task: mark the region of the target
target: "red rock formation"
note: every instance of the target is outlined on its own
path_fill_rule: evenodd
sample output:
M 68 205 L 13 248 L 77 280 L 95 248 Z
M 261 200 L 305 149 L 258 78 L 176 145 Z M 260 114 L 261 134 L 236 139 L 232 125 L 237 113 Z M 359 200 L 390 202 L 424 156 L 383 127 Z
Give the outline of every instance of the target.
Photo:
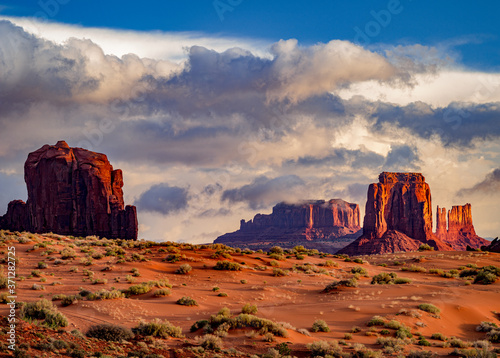
M 132 206 L 124 207 L 122 187 L 123 179 L 121 170 L 114 170 L 105 155 L 78 148 L 70 148 L 66 142 L 60 141 L 54 146 L 46 145 L 29 155 L 25 165 L 25 180 L 28 191 L 28 200 L 24 207 L 18 202 L 9 204 L 9 209 L 2 221 L 2 227 L 15 230 L 19 227 L 26 227 L 26 230 L 41 233 L 50 231 L 60 234 L 79 236 L 96 235 L 109 238 L 137 239 L 138 230 L 136 208 Z M 15 214 L 24 210 L 25 216 Z
M 370 184 L 368 191 L 363 230 L 363 236 L 339 252 L 350 255 L 358 255 L 378 253 L 385 253 L 399 251 L 411 251 L 419 247 L 421 243 L 426 243 L 437 249 L 444 250 L 451 248 L 432 234 L 431 191 L 423 175 L 419 173 L 393 173 L 385 172 L 379 175 L 379 183 Z
M 438 209 L 438 213 L 439 217 L 437 222 L 436 235 L 455 250 L 461 251 L 466 250 L 468 245 L 469 246 L 474 249 L 479 248 L 484 245 L 488 245 L 490 242 L 478 236 L 475 231 L 472 220 L 471 204 L 467 203 L 466 205 L 460 206 L 453 206 L 452 210 L 448 211 L 448 229 L 446 229 L 446 209 Z
M 487 251 L 500 253 L 500 241 L 498 237 L 495 238 L 495 239 L 490 242 L 488 240 L 488 244 L 481 246 L 481 250 L 483 251 Z
M 359 206 L 339 199 L 333 199 L 327 202 L 323 200 L 317 201 L 308 201 L 297 204 L 278 203 L 273 209 L 272 213 L 267 215 L 259 214 L 255 215 L 254 219 L 249 221 L 241 220 L 240 225 L 240 230 L 220 236 L 214 242 L 228 245 L 238 247 L 266 248 L 277 245 L 285 248 L 300 245 L 308 246 L 307 242 L 313 243 L 315 248 L 321 247 L 323 251 L 335 252 L 349 242 L 358 237 L 360 217 Z M 323 244 L 318 244 L 319 240 Z
M 14 200 L 9 203 L 8 206 L 7 214 L 0 218 L 0 228 L 8 228 L 13 231 L 26 231 L 30 229 L 29 221 L 29 217 L 26 205 L 24 201 L 20 200 Z

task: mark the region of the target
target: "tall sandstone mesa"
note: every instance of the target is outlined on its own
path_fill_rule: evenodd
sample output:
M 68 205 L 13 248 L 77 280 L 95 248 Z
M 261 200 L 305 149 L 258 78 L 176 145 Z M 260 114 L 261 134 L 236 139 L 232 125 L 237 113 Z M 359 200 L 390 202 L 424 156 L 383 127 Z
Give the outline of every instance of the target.
M 9 203 L 7 214 L 0 218 L 0 228 L 20 231 L 24 230 L 38 233 L 53 232 L 58 234 L 80 236 L 97 235 L 103 237 L 136 240 L 138 232 L 137 214 L 135 206 L 124 206 L 123 193 L 123 177 L 121 169 L 114 170 L 105 155 L 79 148 L 70 148 L 66 142 L 60 140 L 55 146 L 45 145 L 37 151 L 30 153 L 24 167 L 28 196 L 27 203 L 19 200 Z
M 418 173 L 400 173 L 384 172 L 379 175 L 379 183 L 370 184 L 368 191 L 363 228 L 363 235 L 354 242 L 340 251 L 345 254 L 354 255 L 374 254 L 417 250 L 422 243 L 426 243 L 438 250 L 450 250 L 451 247 L 436 237 L 432 231 L 432 209 L 430 188 L 422 174 Z

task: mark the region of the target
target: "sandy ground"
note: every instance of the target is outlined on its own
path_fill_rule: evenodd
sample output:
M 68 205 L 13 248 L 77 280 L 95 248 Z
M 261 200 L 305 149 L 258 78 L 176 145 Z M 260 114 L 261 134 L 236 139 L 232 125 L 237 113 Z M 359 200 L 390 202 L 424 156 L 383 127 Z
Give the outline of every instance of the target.
M 170 296 L 155 297 L 154 292 L 112 300 L 89 301 L 82 300 L 63 308 L 60 301 L 53 302 L 68 319 L 69 325 L 60 332 L 48 329 L 35 322 L 18 324 L 18 344 L 31 343 L 28 351 L 31 356 L 65 356 L 66 351 L 48 352 L 34 349 L 34 345 L 58 334 L 69 341 L 69 332 L 76 329 L 84 333 L 94 324 L 111 323 L 133 328 L 142 320 L 165 319 L 182 328 L 185 338 L 165 339 L 165 349 L 149 349 L 166 357 L 203 356 L 230 356 L 227 349 L 233 348 L 242 356 L 265 353 L 279 343 L 287 342 L 292 351 L 292 356 L 309 357 L 308 343 L 320 340 L 339 341 L 357 325 L 361 330 L 345 341 L 344 351 L 352 352 L 356 343 L 364 344 L 367 349 L 382 350 L 376 342 L 383 327 L 370 328 L 365 324 L 376 314 L 387 320 L 397 320 L 409 327 L 414 336 L 423 335 L 432 345 L 428 347 L 419 346 L 416 339 L 406 345 L 403 352 L 382 356 L 404 356 L 411 350 L 429 350 L 439 355 L 449 355 L 454 347 L 442 347 L 443 342 L 431 339 L 432 334 L 439 333 L 471 342 L 485 339 L 485 332 L 476 332 L 475 327 L 483 321 L 500 323 L 500 280 L 490 285 L 472 284 L 462 277 L 445 278 L 428 272 L 407 272 L 400 268 L 414 265 L 428 269 L 452 270 L 470 264 L 480 267 L 488 265 L 500 266 L 500 254 L 477 252 L 413 252 L 363 257 L 364 263 L 347 262 L 341 257 L 311 255 L 299 260 L 293 254 L 289 259 L 277 260 L 281 269 L 290 270 L 285 277 L 273 277 L 272 259 L 265 253 L 230 253 L 229 259 L 211 257 L 217 249 L 165 244 L 149 247 L 125 248 L 125 262 L 118 263 L 118 257 L 108 256 L 92 259 L 92 264 L 87 266 L 82 262 L 99 253 L 105 254 L 107 247 L 93 246 L 90 239 L 77 246 L 77 239 L 52 235 L 46 236 L 29 234 L 15 235 L 4 234 L 0 249 L 4 258 L 9 247 L 15 246 L 17 261 L 17 301 L 30 302 L 58 294 L 75 295 L 83 289 L 94 291 L 114 288 L 124 290 L 133 285 L 152 280 L 167 279 L 172 286 Z M 292 327 L 287 338 L 275 337 L 275 342 L 264 342 L 261 335 L 250 336 L 250 328 L 232 330 L 222 340 L 225 351 L 219 352 L 192 353 L 192 347 L 198 347 L 195 337 L 203 335 L 202 331 L 190 332 L 191 325 L 198 320 L 207 319 L 225 306 L 237 316 L 245 303 L 258 306 L 257 316 L 277 322 L 288 322 Z M 363 267 L 368 273 L 359 278 L 358 287 L 342 289 L 333 293 L 320 292 L 332 281 L 354 277 L 350 270 L 355 267 Z M 371 285 L 371 277 L 382 272 L 396 272 L 398 276 L 411 279 L 411 284 L 393 285 Z M 242 264 L 242 271 L 218 271 L 213 268 L 220 259 Z M 299 329 L 311 330 L 313 322 L 318 319 L 326 321 L 331 332 L 311 332 L 309 336 L 299 333 Z M 313 268 L 327 270 L 322 273 L 291 272 L 292 266 L 310 263 Z M 420 303 L 431 303 L 441 310 L 439 318 L 416 308 Z M 173 263 L 162 261 L 170 254 L 167 250 L 175 250 L 186 258 Z M 60 251 L 71 246 L 76 253 L 76 258 L 61 261 Z M 183 296 L 194 298 L 199 306 L 188 307 L 175 304 Z M 185 275 L 174 273 L 179 266 L 188 263 L 193 270 Z M 84 270 L 92 270 L 94 279 L 108 279 L 106 284 L 93 284 Z M 47 262 L 48 268 L 40 269 L 41 277 L 31 276 L 40 261 Z M 107 342 L 92 340 L 86 351 L 106 346 Z M 132 284 L 125 279 L 136 268 L 140 273 Z M 141 255 L 148 261 L 130 261 L 133 254 Z M 320 267 L 327 260 L 334 261 L 338 267 Z M 124 353 L 141 339 L 136 338 L 132 344 L 124 342 Z M 0 314 L 6 317 L 8 308 L 2 304 Z M 33 290 L 33 284 L 44 286 L 45 290 Z M 126 353 L 114 354 L 108 351 L 107 356 L 126 356 Z M 43 338 L 34 336 L 36 331 L 43 332 Z M 83 337 L 77 344 L 88 344 Z M 228 297 L 219 297 L 220 292 L 226 293 Z M 4 346 L 3 356 L 9 356 Z M 36 247 L 45 242 L 47 247 Z

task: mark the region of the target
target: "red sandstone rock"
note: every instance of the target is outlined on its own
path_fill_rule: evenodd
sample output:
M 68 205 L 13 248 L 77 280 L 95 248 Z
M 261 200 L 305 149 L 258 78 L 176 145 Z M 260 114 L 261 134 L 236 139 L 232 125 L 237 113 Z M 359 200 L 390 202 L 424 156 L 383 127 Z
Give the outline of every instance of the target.
M 300 245 L 309 246 L 331 252 L 335 252 L 359 236 L 360 226 L 360 214 L 358 205 L 349 203 L 339 199 L 333 199 L 327 202 L 323 200 L 315 201 L 308 201 L 297 204 L 280 203 L 275 206 L 272 213 L 267 215 L 259 214 L 255 215 L 254 219 L 249 221 L 241 220 L 240 225 L 240 230 L 217 237 L 215 242 L 237 247 L 266 248 L 277 245 L 285 248 Z
M 488 244 L 481 247 L 482 252 L 483 251 L 487 251 L 500 253 L 500 241 L 498 237 L 493 240 L 494 241 L 488 242 Z
M 471 208 L 471 204 L 467 203 L 466 205 L 460 206 L 453 206 L 452 210 L 448 211 L 448 229 L 446 229 L 446 209 L 438 209 L 438 218 L 436 231 L 436 235 L 442 240 L 456 250 L 462 251 L 467 249 L 467 246 L 476 249 L 484 245 L 488 245 L 490 242 L 478 236 L 475 231 L 472 220 Z
M 41 233 L 46 232 L 78 236 L 96 235 L 109 238 L 137 239 L 138 228 L 136 210 L 133 206 L 124 207 L 122 187 L 123 179 L 121 170 L 114 170 L 105 155 L 78 148 L 70 148 L 66 142 L 60 141 L 54 146 L 46 145 L 29 155 L 25 165 L 25 180 L 28 191 L 28 200 L 24 207 L 18 202 L 10 203 L 8 212 L 1 221 L 2 228 L 15 230 L 19 227 L 25 227 L 25 230 Z M 23 209 L 25 214 L 19 214 Z
M 419 247 L 421 243 L 426 243 L 438 250 L 447 250 L 452 249 L 432 233 L 431 191 L 423 175 L 419 173 L 393 173 L 385 172 L 379 175 L 379 182 L 369 185 L 362 237 L 340 251 L 340 253 L 351 255 L 358 255 L 402 251 L 412 251 Z

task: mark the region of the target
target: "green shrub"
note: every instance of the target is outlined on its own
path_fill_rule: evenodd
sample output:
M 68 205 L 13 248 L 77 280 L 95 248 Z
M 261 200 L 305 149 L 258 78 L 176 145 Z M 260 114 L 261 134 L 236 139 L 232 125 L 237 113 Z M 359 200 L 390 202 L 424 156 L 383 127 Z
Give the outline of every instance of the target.
M 434 251 L 434 248 L 427 244 L 421 244 L 418 250 L 421 251 Z
M 213 269 L 220 270 L 238 271 L 242 270 L 241 265 L 237 263 L 228 261 L 218 261 Z
M 312 332 L 329 332 L 330 330 L 329 326 L 327 324 L 324 320 L 317 320 L 313 323 L 312 328 Z
M 222 341 L 219 337 L 209 334 L 207 334 L 201 337 L 196 337 L 196 340 L 200 346 L 207 350 L 219 351 L 223 348 Z
M 430 351 L 415 351 L 411 350 L 407 357 L 408 358 L 430 358 L 434 356 L 434 353 Z
M 385 321 L 383 317 L 379 316 L 374 316 L 365 324 L 370 327 L 373 326 L 383 326 L 385 325 Z
M 409 266 L 403 267 L 401 269 L 402 271 L 419 272 L 425 272 L 427 271 L 424 267 L 413 265 Z
M 397 278 L 394 280 L 394 284 L 411 284 L 412 280 L 408 278 Z
M 61 301 L 62 306 L 65 307 L 73 304 L 77 302 L 78 300 L 77 296 L 75 295 L 71 295 L 69 296 L 65 296 Z
M 287 276 L 288 274 L 288 272 L 279 268 L 273 268 L 273 273 L 271 274 L 275 277 L 280 277 Z
M 455 337 L 451 337 L 449 341 L 451 347 L 458 348 L 466 348 L 470 346 L 470 344 L 469 342 L 465 342 Z
M 397 274 L 395 273 L 386 273 L 384 272 L 373 276 L 371 283 L 372 284 L 393 284 L 396 278 L 397 278 Z
M 327 285 L 322 292 L 326 293 L 337 290 L 342 287 L 357 287 L 358 285 L 357 281 L 354 277 L 350 279 L 346 280 L 335 281 Z
M 424 304 L 419 304 L 418 307 L 420 310 L 434 314 L 440 314 L 440 309 L 433 305 L 428 303 L 422 303 Z
M 132 295 L 139 295 L 144 294 L 150 292 L 152 288 L 147 284 L 140 284 L 138 285 L 130 286 L 126 291 L 127 294 Z
M 183 264 L 174 272 L 177 274 L 188 274 L 192 269 L 192 267 L 188 264 Z
M 67 259 L 71 259 L 76 257 L 77 255 L 75 251 L 72 249 L 70 248 L 66 248 L 61 251 L 61 258 L 66 260 Z
M 494 283 L 498 278 L 499 277 L 490 272 L 484 271 L 479 271 L 477 275 L 474 280 L 474 284 L 481 284 L 486 285 Z
M 315 341 L 315 342 L 307 344 L 307 348 L 311 351 L 311 357 L 344 357 L 342 350 L 336 341 L 330 341 L 332 342 L 324 341 Z
M 166 288 L 161 288 L 163 289 L 159 289 L 154 292 L 154 296 L 157 297 L 165 296 L 169 296 L 171 293 L 170 289 Z
M 258 309 L 256 305 L 246 304 L 242 307 L 242 311 L 241 312 L 245 314 L 253 314 L 257 313 Z
M 177 304 L 187 306 L 198 306 L 197 302 L 193 299 L 187 296 L 185 296 L 176 301 Z
M 429 341 L 428 342 L 424 336 L 420 336 L 419 340 L 417 344 L 423 346 L 431 346 L 431 343 Z
M 367 274 L 367 270 L 365 268 L 358 266 L 351 268 L 351 273 L 356 274 L 365 275 Z
M 34 302 L 27 303 L 23 305 L 20 311 L 20 317 L 25 320 L 43 320 L 45 325 L 52 328 L 66 327 L 68 323 L 67 319 L 62 313 L 58 312 L 57 308 L 52 302 L 45 299 Z
M 478 274 L 478 270 L 474 269 L 466 269 L 462 271 L 461 271 L 459 275 L 461 277 L 466 277 L 477 276 Z
M 48 267 L 48 264 L 42 261 L 40 263 L 39 261 L 37 267 L 40 269 L 44 269 Z
M 223 292 L 222 292 L 217 295 L 220 297 L 226 297 L 229 295 L 227 293 Z
M 139 324 L 133 331 L 137 334 L 145 336 L 150 336 L 164 338 L 170 337 L 177 338 L 183 338 L 182 331 L 181 327 L 176 327 L 166 320 L 155 319 L 151 322 L 140 322 Z
M 442 335 L 444 334 L 438 333 L 434 333 L 433 335 L 432 333 L 431 339 L 443 341 L 446 341 L 447 340 L 446 336 Z
M 271 253 L 278 254 L 283 254 L 284 252 L 284 251 L 281 247 L 277 246 L 275 246 L 271 248 L 269 252 Z
M 107 341 L 114 341 L 119 342 L 123 340 L 131 340 L 134 336 L 133 332 L 128 328 L 112 324 L 99 324 L 90 327 L 86 334 L 89 337 Z

